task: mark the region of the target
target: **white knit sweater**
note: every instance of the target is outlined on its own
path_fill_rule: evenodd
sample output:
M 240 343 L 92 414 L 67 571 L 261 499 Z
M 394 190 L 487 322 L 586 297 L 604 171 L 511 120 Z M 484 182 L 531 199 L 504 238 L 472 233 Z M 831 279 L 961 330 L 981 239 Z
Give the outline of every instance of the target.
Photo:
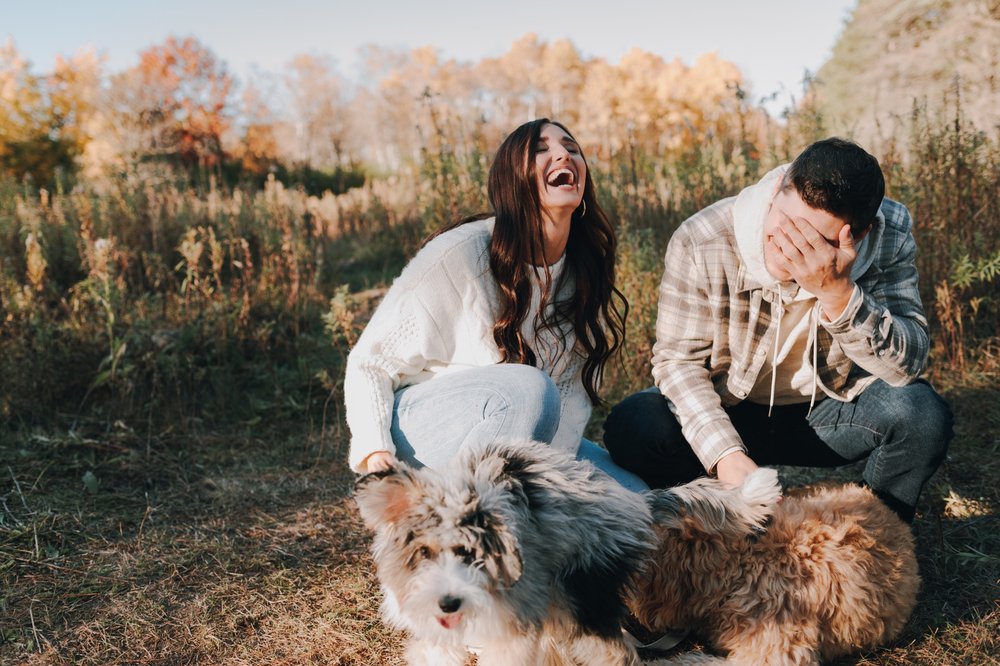
M 351 432 L 349 464 L 357 472 L 366 456 L 381 450 L 396 452 L 390 434 L 395 390 L 457 370 L 494 365 L 501 357 L 492 333 L 498 310 L 497 286 L 489 268 L 489 245 L 494 222 L 492 218 L 462 225 L 435 238 L 419 251 L 392 285 L 349 355 L 344 386 L 347 422 Z M 535 321 L 541 297 L 540 283 L 544 278 L 544 269 L 535 271 L 540 279 L 533 284 L 532 301 L 522 332 L 537 357 L 537 365 L 553 378 L 561 397 L 561 419 L 552 446 L 575 452 L 592 409 L 581 378 L 584 359 L 575 349 L 576 338 L 570 325 L 563 328 L 566 353 L 551 353 L 560 347 L 556 332 L 545 330 L 535 334 Z M 565 257 L 548 269 L 555 285 L 564 265 Z M 572 289 L 572 280 L 566 280 L 562 294 Z

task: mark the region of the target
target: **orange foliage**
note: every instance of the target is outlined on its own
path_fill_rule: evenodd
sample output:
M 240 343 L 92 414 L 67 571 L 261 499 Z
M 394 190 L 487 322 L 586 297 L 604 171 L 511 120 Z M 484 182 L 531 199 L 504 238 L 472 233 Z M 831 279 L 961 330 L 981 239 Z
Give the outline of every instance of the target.
M 140 54 L 140 62 L 137 68 L 141 82 L 149 96 L 146 100 L 148 105 L 143 111 L 152 120 L 166 122 L 172 133 L 174 142 L 173 149 L 185 164 L 216 164 L 222 157 L 221 137 L 230 124 L 227 109 L 233 81 L 222 64 L 217 61 L 213 53 L 192 36 L 181 39 L 171 36 L 161 45 L 151 47 Z

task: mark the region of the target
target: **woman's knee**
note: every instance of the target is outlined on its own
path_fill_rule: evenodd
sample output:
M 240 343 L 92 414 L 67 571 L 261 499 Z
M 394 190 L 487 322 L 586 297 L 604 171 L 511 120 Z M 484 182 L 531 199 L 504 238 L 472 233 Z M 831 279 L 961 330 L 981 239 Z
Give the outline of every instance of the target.
M 528 365 L 506 364 L 497 366 L 492 381 L 493 397 L 486 405 L 484 412 L 486 418 L 503 418 L 505 432 L 511 436 L 535 439 L 547 443 L 554 437 L 558 428 L 561 410 L 561 401 L 558 389 L 550 376 L 540 369 Z

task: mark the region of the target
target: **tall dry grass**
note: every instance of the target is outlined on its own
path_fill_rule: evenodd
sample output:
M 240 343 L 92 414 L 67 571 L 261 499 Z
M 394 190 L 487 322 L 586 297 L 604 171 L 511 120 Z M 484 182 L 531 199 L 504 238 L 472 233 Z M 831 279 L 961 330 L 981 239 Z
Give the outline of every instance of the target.
M 82 189 L 60 194 L 25 190 L 5 184 L 0 194 L 0 373 L 6 378 L 0 389 L 0 415 L 7 425 L 29 425 L 47 421 L 55 414 L 97 414 L 109 419 L 136 419 L 159 413 L 167 419 L 189 416 L 224 415 L 234 409 L 246 418 L 244 372 L 262 363 L 281 373 L 281 364 L 294 364 L 303 344 L 318 353 L 330 347 L 320 320 L 338 286 L 360 287 L 385 282 L 399 267 L 412 247 L 412 228 L 417 222 L 417 190 L 386 178 L 340 195 L 308 196 L 272 180 L 257 192 L 186 189 L 164 178 L 120 181 L 114 189 L 100 194 Z M 311 381 L 306 368 L 267 389 L 291 390 L 297 381 Z
M 162 172 L 138 170 L 101 193 L 83 188 L 53 194 L 0 183 L 0 377 L 0 419 L 13 426 L 43 423 L 54 416 L 176 421 L 191 418 L 250 420 L 263 408 L 311 400 L 335 388 L 346 344 L 330 345 L 330 322 L 361 314 L 365 299 L 350 301 L 350 294 L 387 283 L 428 234 L 452 220 L 487 208 L 485 186 L 490 150 L 474 135 L 461 151 L 449 143 L 455 134 L 435 125 L 427 130 L 421 163 L 408 172 L 376 179 L 340 195 L 310 196 L 271 179 L 258 191 L 189 188 Z M 1000 265 L 1000 139 L 967 126 L 957 105 L 951 118 L 933 117 L 915 108 L 911 134 L 888 143 L 882 154 L 890 196 L 907 203 L 915 219 L 923 294 L 935 334 L 933 369 L 987 378 L 997 376 L 1000 309 L 995 294 Z M 626 356 L 608 374 L 605 391 L 611 399 L 645 384 L 661 258 L 672 230 L 688 216 L 717 199 L 734 194 L 823 132 L 823 121 L 806 108 L 758 146 L 745 132 L 703 143 L 674 156 L 650 155 L 634 144 L 593 166 L 601 200 L 618 227 L 620 239 L 619 280 L 632 306 Z
M 1000 280 L 1000 124 L 989 132 L 977 130 L 965 121 L 958 95 L 950 112 L 931 115 L 921 106 L 913 107 L 909 137 L 888 143 L 884 160 L 889 187 L 910 209 L 917 223 L 918 267 L 921 277 L 922 297 L 934 323 L 934 358 L 939 367 L 980 383 L 996 377 L 1000 360 L 1000 301 L 995 297 Z

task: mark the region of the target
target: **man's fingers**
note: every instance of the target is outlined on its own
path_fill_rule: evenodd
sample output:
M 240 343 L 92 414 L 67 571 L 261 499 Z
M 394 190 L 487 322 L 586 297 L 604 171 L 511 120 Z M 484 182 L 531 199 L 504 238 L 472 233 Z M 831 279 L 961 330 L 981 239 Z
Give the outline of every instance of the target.
M 784 230 L 789 238 L 800 250 L 818 249 L 830 243 L 806 220 L 794 219 L 789 218 L 782 221 L 778 228 Z
M 790 262 L 786 255 L 779 237 L 780 232 L 774 235 L 768 242 L 770 246 L 770 253 L 774 262 L 781 268 L 787 270 L 789 266 Z
M 829 245 L 829 241 L 813 226 L 808 221 L 802 220 L 793 220 L 797 228 L 809 242 L 814 247 L 824 247 Z
M 854 238 L 850 226 L 845 224 L 840 230 L 838 238 L 840 249 L 846 250 L 852 252 L 854 251 Z
M 803 251 L 784 227 L 778 227 L 772 238 L 775 245 L 779 250 L 782 255 L 790 261 L 797 261 L 802 257 Z

